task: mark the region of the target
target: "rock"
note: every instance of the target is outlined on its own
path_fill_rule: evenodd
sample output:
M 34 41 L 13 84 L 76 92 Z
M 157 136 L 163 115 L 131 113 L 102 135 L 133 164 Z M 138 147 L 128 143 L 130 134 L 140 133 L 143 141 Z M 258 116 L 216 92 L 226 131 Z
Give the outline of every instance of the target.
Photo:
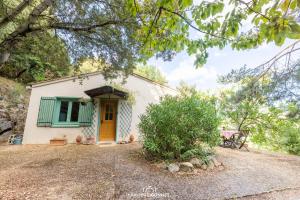
M 207 168 L 207 166 L 204 162 L 201 166 L 201 169 L 206 170 Z
M 207 166 L 208 171 L 209 170 L 213 170 L 214 169 L 214 165 L 213 161 L 209 161 L 208 165 Z
M 214 157 L 212 157 L 211 161 L 212 161 L 215 167 L 217 167 L 221 165 L 221 163 L 217 161 L 218 160 Z
M 168 165 L 164 162 L 159 162 L 161 163 L 158 163 L 155 165 L 159 168 L 164 169 L 168 169 Z
M 18 109 L 24 109 L 26 107 L 22 104 L 19 104 L 17 105 Z
M 201 168 L 202 164 L 203 164 L 202 160 L 201 160 L 197 158 L 192 158 L 190 161 L 190 162 L 193 166 L 197 168 Z
M 11 134 L 16 134 L 23 133 L 26 119 L 26 115 L 29 97 L 30 93 L 28 91 L 21 89 L 23 90 L 17 91 L 15 87 L 20 86 L 20 85 L 10 80 L 6 80 L 5 78 L 0 78 L 0 97 L 2 97 L 0 101 L 0 123 L 1 129 L 5 129 L 5 127 L 12 126 L 12 129 Z M 8 124 L 10 123 L 11 125 Z
M 179 166 L 177 164 L 173 163 L 171 164 L 169 164 L 168 167 L 167 166 L 169 172 L 174 173 L 179 171 Z
M 221 171 L 225 169 L 224 166 L 220 165 L 218 168 L 219 171 Z
M 0 136 L 0 146 L 1 144 L 2 143 L 7 143 L 10 136 L 11 135 L 14 133 L 11 131 L 7 131 L 9 132 L 6 132 L 1 135 Z
M 190 172 L 194 170 L 194 168 L 193 164 L 192 164 L 189 162 L 184 162 L 180 163 L 180 170 L 186 172 Z

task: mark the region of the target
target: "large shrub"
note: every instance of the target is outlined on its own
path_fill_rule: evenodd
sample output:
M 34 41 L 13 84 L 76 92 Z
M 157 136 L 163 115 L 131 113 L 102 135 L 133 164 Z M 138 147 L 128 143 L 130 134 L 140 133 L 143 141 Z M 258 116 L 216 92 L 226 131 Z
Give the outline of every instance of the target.
M 281 142 L 279 142 L 283 149 L 292 154 L 300 155 L 300 128 L 295 127 L 291 126 L 285 126 L 280 129 L 282 131 L 282 135 L 280 141 Z
M 143 146 L 148 156 L 152 158 L 175 159 L 188 159 L 197 156 L 202 157 L 210 154 L 212 152 L 202 147 L 204 142 L 211 147 L 218 143 L 219 135 L 218 129 L 219 121 L 214 104 L 210 100 L 205 100 L 193 95 L 193 96 L 178 97 L 180 96 L 173 97 L 169 96 L 164 97 L 159 104 L 150 104 L 147 108 L 146 113 L 140 117 L 141 121 L 139 124 L 139 128 L 142 136 Z
M 284 151 L 293 154 L 300 155 L 300 133 L 299 120 L 293 120 L 286 118 L 280 118 L 278 115 L 277 118 L 273 118 L 272 120 L 268 120 L 268 127 L 262 125 L 258 125 L 255 129 L 251 129 L 251 141 L 260 146 L 277 151 Z

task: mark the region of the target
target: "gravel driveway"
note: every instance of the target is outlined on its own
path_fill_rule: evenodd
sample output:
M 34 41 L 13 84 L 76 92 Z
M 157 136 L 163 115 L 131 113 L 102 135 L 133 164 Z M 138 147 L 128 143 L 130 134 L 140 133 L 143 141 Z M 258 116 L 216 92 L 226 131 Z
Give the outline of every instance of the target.
M 71 145 L 56 147 L 46 145 L 34 146 L 0 146 L 0 199 L 183 199 L 234 199 L 239 198 L 248 200 L 253 199 L 300 199 L 300 157 L 256 152 L 246 152 L 221 148 L 217 148 L 218 159 L 224 163 L 226 169 L 221 171 L 216 170 L 211 172 L 204 171 L 196 175 L 173 175 L 159 169 L 156 165 L 143 160 L 139 153 L 140 147 L 136 144 L 118 145 L 112 147 L 104 147 L 96 145 L 87 146 L 83 145 Z M 156 192 L 146 198 L 145 190 Z

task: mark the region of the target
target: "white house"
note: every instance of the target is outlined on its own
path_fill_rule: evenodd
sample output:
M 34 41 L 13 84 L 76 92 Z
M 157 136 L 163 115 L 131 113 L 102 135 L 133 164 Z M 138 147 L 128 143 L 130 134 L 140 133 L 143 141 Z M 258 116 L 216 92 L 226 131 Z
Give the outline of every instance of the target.
M 100 72 L 85 74 L 86 78 L 82 81 L 77 77 L 70 77 L 49 81 L 42 82 L 31 85 L 31 93 L 24 133 L 23 144 L 48 144 L 51 139 L 65 137 L 69 143 L 75 143 L 77 135 L 86 136 L 94 136 L 96 142 L 109 141 L 118 142 L 124 140 L 128 140 L 129 135 L 133 135 L 137 139 L 139 135 L 137 126 L 139 122 L 139 115 L 145 112 L 147 106 L 151 103 L 158 103 L 161 97 L 167 94 L 172 95 L 176 95 L 177 91 L 167 86 L 159 84 L 144 77 L 134 74 L 129 75 L 121 89 L 108 83 Z M 128 95 L 133 94 L 135 100 L 134 104 L 128 101 Z M 122 79 L 117 79 L 113 81 L 120 85 Z

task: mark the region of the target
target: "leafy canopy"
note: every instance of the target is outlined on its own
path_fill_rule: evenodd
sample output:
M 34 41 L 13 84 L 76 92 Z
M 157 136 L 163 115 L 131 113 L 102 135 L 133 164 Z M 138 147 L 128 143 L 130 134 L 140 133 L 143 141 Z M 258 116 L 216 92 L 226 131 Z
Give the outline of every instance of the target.
M 185 50 L 191 55 L 196 55 L 195 66 L 201 66 L 206 62 L 208 55 L 208 49 L 214 47 L 222 48 L 228 45 L 237 50 L 254 48 L 266 42 L 274 42 L 278 45 L 282 45 L 286 38 L 295 39 L 300 39 L 299 11 L 300 5 L 299 0 L 280 0 L 276 1 L 268 0 L 229 0 L 201 1 L 197 3 L 191 0 L 145 0 L 141 1 L 133 0 L 109 0 L 105 1 L 93 0 L 80 1 L 66 0 L 2 0 L 0 4 L 0 44 L 1 62 L 5 61 L 5 53 L 11 53 L 15 45 L 31 33 L 39 34 L 50 31 L 65 42 L 71 60 L 75 62 L 83 57 L 93 57 L 104 61 L 111 67 L 105 69 L 109 72 L 122 71 L 128 73 L 132 71 L 137 61 L 144 61 L 154 56 L 161 57 L 167 60 L 171 59 L 176 53 Z
M 256 93 L 254 96 L 247 87 L 243 86 L 239 86 L 237 89 L 233 88 L 227 90 L 221 91 L 218 99 L 219 105 L 219 110 L 223 120 L 223 126 L 228 129 L 243 130 L 248 130 L 252 128 L 257 126 L 265 116 L 261 111 L 260 109 L 265 102 L 265 100 L 260 93 Z
M 150 1 L 137 1 L 131 0 L 129 4 L 132 11 L 140 20 L 142 24 L 141 28 L 137 33 L 137 39 L 145 45 L 142 51 L 146 56 L 150 57 L 154 55 L 161 56 L 166 59 L 170 59 L 176 53 L 186 49 L 190 55 L 196 54 L 195 66 L 200 66 L 204 64 L 208 56 L 207 48 L 216 47 L 222 48 L 229 44 L 234 49 L 240 50 L 254 48 L 266 42 L 274 42 L 278 45 L 282 45 L 286 38 L 296 39 L 300 39 L 300 29 L 299 20 L 297 21 L 300 6 L 300 2 L 296 0 L 284 0 L 280 1 L 262 0 L 248 1 L 238 0 L 222 1 L 224 0 L 206 1 L 201 1 L 197 4 L 190 0 L 174 1 L 170 0 Z M 244 28 L 244 24 L 251 24 L 249 29 Z M 197 36 L 192 36 L 191 33 L 198 32 Z
M 38 35 L 32 35 L 28 36 L 16 45 L 16 47 L 11 53 L 9 61 L 4 64 L 0 69 L 0 75 L 8 78 L 15 79 L 20 82 L 25 83 L 50 79 L 56 78 L 68 75 L 70 72 L 70 60 L 68 55 L 67 50 L 63 42 L 58 38 L 53 35 L 46 32 Z

